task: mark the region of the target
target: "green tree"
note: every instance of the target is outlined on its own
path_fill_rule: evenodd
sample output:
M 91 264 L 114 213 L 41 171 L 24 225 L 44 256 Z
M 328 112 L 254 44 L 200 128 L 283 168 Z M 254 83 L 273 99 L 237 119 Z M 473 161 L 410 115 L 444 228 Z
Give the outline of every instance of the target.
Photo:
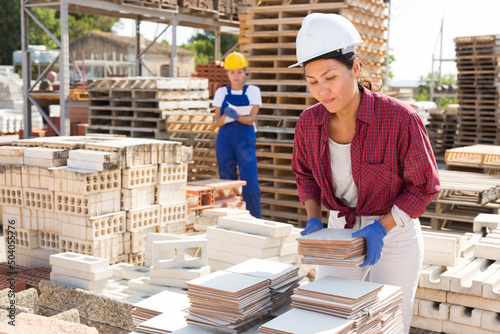
M 19 0 L 0 0 L 0 64 L 7 65 L 12 65 L 12 52 L 21 49 L 21 12 Z M 112 32 L 112 28 L 119 19 L 108 17 L 69 13 L 68 19 L 69 33 L 70 41 L 86 34 L 92 30 L 98 30 L 108 32 Z M 31 8 L 32 13 L 53 33 L 53 35 L 60 39 L 60 12 L 55 10 L 43 8 Z M 29 44 L 34 45 L 44 45 L 49 49 L 56 48 L 57 44 L 29 17 Z
M 431 76 L 431 72 L 425 77 L 421 76 L 420 81 L 422 84 L 418 88 L 417 92 L 413 95 L 413 99 L 417 101 L 429 101 L 430 99 Z M 441 97 L 441 103 L 440 108 L 446 108 L 450 104 L 457 104 L 457 97 Z M 442 85 L 456 85 L 456 78 L 454 74 L 450 74 L 442 76 Z M 437 78 L 435 78 L 434 83 L 434 87 L 438 87 L 439 83 Z
M 181 47 L 196 53 L 195 60 L 196 65 L 201 64 L 208 64 L 210 60 L 214 60 L 215 40 L 215 34 L 213 31 L 197 30 L 196 34 L 195 34 L 188 40 L 188 44 L 181 45 Z M 231 48 L 238 42 L 238 35 L 226 34 L 220 34 L 220 51 L 219 58 L 221 57 Z

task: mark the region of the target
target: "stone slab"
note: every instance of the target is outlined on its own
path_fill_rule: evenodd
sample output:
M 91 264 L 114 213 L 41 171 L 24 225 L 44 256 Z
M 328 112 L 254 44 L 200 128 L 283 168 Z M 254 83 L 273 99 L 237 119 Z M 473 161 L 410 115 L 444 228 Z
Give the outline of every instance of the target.
M 5 334 L 49 334 L 60 333 L 83 334 L 99 334 L 97 329 L 82 324 L 78 324 L 58 319 L 32 314 L 20 313 L 16 318 L 15 326 L 13 326 L 8 323 L 10 319 L 0 323 L 0 333 Z

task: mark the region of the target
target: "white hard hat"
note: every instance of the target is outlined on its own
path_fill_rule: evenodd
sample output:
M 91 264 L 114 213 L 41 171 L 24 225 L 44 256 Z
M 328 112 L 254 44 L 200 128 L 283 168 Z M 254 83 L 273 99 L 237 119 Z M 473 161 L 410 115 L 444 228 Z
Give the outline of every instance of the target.
M 355 52 L 356 46 L 364 42 L 360 35 L 352 23 L 344 17 L 336 14 L 313 13 L 305 17 L 296 39 L 296 52 L 298 62 L 288 67 L 302 66 L 304 62 L 327 53 L 337 50 L 343 54 L 351 52 Z

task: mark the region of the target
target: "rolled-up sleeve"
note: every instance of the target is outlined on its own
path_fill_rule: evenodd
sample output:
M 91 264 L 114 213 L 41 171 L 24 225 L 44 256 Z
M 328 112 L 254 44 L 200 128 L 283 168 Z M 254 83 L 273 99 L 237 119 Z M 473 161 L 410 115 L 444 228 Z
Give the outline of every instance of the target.
M 417 218 L 425 212 L 426 207 L 434 198 L 438 194 L 440 187 L 438 168 L 435 159 L 428 137 L 426 130 L 418 114 L 414 113 L 409 115 L 408 121 L 403 126 L 399 143 L 400 165 L 402 170 L 403 184 L 402 191 L 395 199 L 395 205 L 413 218 Z
M 312 159 L 311 154 L 315 154 L 310 150 L 314 146 L 306 142 L 307 134 L 304 130 L 300 119 L 296 126 L 294 140 L 292 162 L 292 171 L 295 173 L 296 177 L 298 196 L 302 204 L 309 199 L 321 199 L 321 190 L 315 179 L 312 171 L 310 165 Z

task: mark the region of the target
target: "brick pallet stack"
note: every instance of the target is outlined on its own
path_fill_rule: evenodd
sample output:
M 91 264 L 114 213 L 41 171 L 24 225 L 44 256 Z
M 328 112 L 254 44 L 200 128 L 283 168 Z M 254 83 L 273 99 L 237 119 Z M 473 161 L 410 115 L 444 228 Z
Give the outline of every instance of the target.
M 377 79 L 381 77 L 380 71 L 384 58 L 386 41 L 384 34 L 387 29 L 386 14 L 387 5 L 381 0 L 309 1 L 263 1 L 245 0 L 240 10 L 240 51 L 245 54 L 249 62 L 247 82 L 260 86 L 263 102 L 257 121 L 257 152 L 260 182 L 262 194 L 262 215 L 278 221 L 297 221 L 303 224 L 307 219 L 305 209 L 298 200 L 294 173 L 291 172 L 291 161 L 294 131 L 300 112 L 317 102 L 308 92 L 301 68 L 287 68 L 296 61 L 295 39 L 304 17 L 313 12 L 335 13 L 343 15 L 352 21 L 360 33 L 364 43 L 357 49 L 366 59 L 365 68 L 370 77 Z
M 500 144 L 500 111 L 499 107 L 500 95 L 500 35 L 489 35 L 487 36 L 459 37 L 455 39 L 458 74 L 458 99 L 460 106 L 458 113 L 458 135 L 455 142 L 455 146 L 464 146 L 474 144 Z
M 14 231 L 16 238 L 16 263 L 27 266 L 48 266 L 48 259 L 51 254 L 67 251 L 106 258 L 112 263 L 126 262 L 138 265 L 143 265 L 147 232 L 185 232 L 187 164 L 191 156 L 191 148 L 183 147 L 181 143 L 141 139 L 87 136 L 46 138 L 14 141 L 13 146 L 0 148 L 1 161 L 0 200 L 3 212 L 4 234 L 9 235 Z
M 224 69 L 222 61 L 210 61 L 209 64 L 197 64 L 197 72 L 192 75 L 192 77 L 205 78 L 209 80 L 209 96 L 212 98 L 219 87 L 230 85 L 230 82 L 227 76 L 226 70 Z

